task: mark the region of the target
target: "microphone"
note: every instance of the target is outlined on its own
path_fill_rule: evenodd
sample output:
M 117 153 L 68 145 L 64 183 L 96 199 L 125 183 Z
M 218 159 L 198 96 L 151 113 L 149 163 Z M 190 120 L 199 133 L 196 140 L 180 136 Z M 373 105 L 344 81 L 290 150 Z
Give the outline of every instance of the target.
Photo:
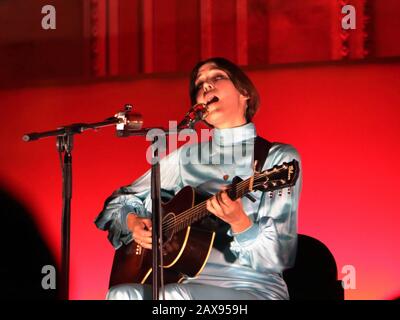
M 138 130 L 142 129 L 143 123 L 143 119 L 141 114 L 139 113 L 133 113 L 127 115 L 127 122 L 126 127 L 131 130 Z
M 126 129 L 131 130 L 140 130 L 142 127 L 143 123 L 143 119 L 141 114 L 139 113 L 131 113 L 132 107 L 132 106 L 128 104 L 126 105 L 125 106 L 125 110 L 114 115 L 113 119 L 117 119 L 117 123 L 116 128 L 118 130 L 122 130 Z
M 178 125 L 178 129 L 182 129 L 187 128 L 193 129 L 194 124 L 197 122 L 206 118 L 208 114 L 208 106 L 212 103 L 216 102 L 220 99 L 214 96 L 211 100 L 206 103 L 200 103 L 196 104 L 190 108 L 190 109 L 186 114 L 184 118 Z

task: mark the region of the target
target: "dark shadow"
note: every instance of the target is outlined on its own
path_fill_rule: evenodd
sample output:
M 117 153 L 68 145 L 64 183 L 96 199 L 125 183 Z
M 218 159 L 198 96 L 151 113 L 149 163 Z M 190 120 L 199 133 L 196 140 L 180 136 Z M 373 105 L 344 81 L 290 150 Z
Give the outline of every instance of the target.
M 337 281 L 337 268 L 335 260 L 329 249 L 320 241 L 312 237 L 300 234 L 298 237 L 298 245 L 297 254 L 294 267 L 285 271 L 283 275 L 288 287 L 291 300 L 344 300 L 344 290 L 339 279 Z
M 51 289 L 45 290 L 42 286 L 42 280 L 48 273 L 42 275 L 42 270 L 43 266 L 50 265 L 56 267 L 56 262 L 45 242 L 41 236 L 28 210 L 18 201 L 0 186 L 1 221 L 0 243 L 1 249 L 0 280 L 1 284 L 0 299 L 14 300 L 18 299 L 27 300 L 47 300 L 57 299 L 58 293 L 56 289 Z

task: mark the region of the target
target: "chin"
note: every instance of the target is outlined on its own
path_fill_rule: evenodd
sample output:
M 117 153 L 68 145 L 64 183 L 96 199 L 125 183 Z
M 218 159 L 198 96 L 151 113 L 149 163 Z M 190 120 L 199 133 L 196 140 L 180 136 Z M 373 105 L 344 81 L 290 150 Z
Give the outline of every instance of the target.
M 220 116 L 219 115 L 211 114 L 213 115 L 209 115 L 205 120 L 208 124 L 214 127 L 219 127 L 217 126 L 223 122 Z

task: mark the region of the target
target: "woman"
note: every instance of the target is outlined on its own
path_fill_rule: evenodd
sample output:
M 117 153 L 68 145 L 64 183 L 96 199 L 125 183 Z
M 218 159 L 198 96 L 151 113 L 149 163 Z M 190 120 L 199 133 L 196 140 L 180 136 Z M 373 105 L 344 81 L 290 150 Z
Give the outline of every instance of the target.
M 183 186 L 190 185 L 205 193 L 216 195 L 207 200 L 207 210 L 227 224 L 229 230 L 220 231 L 222 236 L 231 236 L 229 243 L 223 247 L 214 246 L 205 267 L 197 278 L 186 278 L 181 284 L 169 284 L 165 286 L 165 299 L 229 299 L 234 300 L 257 299 L 289 299 L 288 291 L 281 272 L 293 264 L 295 255 L 297 239 L 297 212 L 301 183 L 299 178 L 292 192 L 270 198 L 266 193 L 258 191 L 252 192 L 254 202 L 247 198 L 232 201 L 223 190 L 223 186 L 232 183 L 232 178 L 238 176 L 244 179 L 252 176 L 254 167 L 254 140 L 256 136 L 255 126 L 251 121 L 258 108 L 259 100 L 258 94 L 253 84 L 240 68 L 224 58 L 211 58 L 196 65 L 191 74 L 190 85 L 190 95 L 192 103 L 207 103 L 213 100 L 209 105 L 205 121 L 213 129 L 211 150 L 208 142 L 183 146 L 161 160 L 161 185 L 164 195 L 175 195 Z M 151 224 L 150 173 L 149 171 L 131 185 L 117 190 L 108 201 L 96 221 L 96 225 L 101 229 L 109 231 L 109 239 L 116 248 L 133 240 L 145 248 L 151 249 Z M 137 284 L 127 284 L 113 287 L 108 292 L 107 299 L 151 299 L 151 286 Z M 262 170 L 295 159 L 299 161 L 299 155 L 293 147 L 275 142 L 270 149 Z M 188 154 L 197 156 L 199 161 L 182 161 Z

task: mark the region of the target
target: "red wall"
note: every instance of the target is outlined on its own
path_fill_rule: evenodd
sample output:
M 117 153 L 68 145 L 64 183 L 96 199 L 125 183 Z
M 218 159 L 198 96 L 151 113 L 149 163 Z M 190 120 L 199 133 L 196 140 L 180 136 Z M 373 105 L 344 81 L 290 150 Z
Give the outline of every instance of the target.
M 244 66 L 255 68 L 273 64 L 356 59 L 400 56 L 400 23 L 398 18 L 400 11 L 400 2 L 396 0 L 351 0 L 345 1 L 325 0 L 126 0 L 4 0 L 0 2 L 0 68 L 0 87 L 12 88 L 57 80 L 61 83 L 67 79 L 78 81 L 117 76 L 135 76 L 150 73 L 189 71 L 198 60 L 212 56 L 224 56 Z M 340 8 L 346 3 L 355 5 L 357 21 L 355 30 L 343 30 L 341 24 L 343 16 Z M 43 16 L 41 12 L 43 5 L 53 5 L 56 10 L 56 30 L 45 30 L 40 26 Z
M 87 62 L 85 58 L 85 47 L 83 27 L 82 0 L 72 0 L 68 1 L 56 0 L 49 1 L 45 0 L 8 0 L 0 2 L 0 26 L 2 31 L 0 38 L 0 87 L 33 83 L 39 80 L 61 78 L 76 78 L 86 76 Z M 41 13 L 42 7 L 49 4 L 53 5 L 56 9 L 56 30 L 43 30 L 41 22 L 45 15 Z
M 398 148 L 400 91 L 400 63 L 277 68 L 248 72 L 261 92 L 262 107 L 255 120 L 260 133 L 269 139 L 294 144 L 302 156 L 304 182 L 299 214 L 299 231 L 317 238 L 328 246 L 336 258 L 340 278 L 343 265 L 353 265 L 356 269 L 356 290 L 346 290 L 346 299 L 389 299 L 400 294 L 399 214 L 398 185 L 400 175 L 397 165 L 400 154 Z M 171 76 L 127 82 L 112 82 L 99 84 L 0 91 L 1 110 L 0 131 L 1 152 L 0 163 L 0 176 L 7 186 L 33 213 L 42 233 L 58 258 L 60 254 L 61 193 L 60 169 L 54 139 L 30 143 L 21 142 L 22 133 L 52 129 L 66 123 L 99 121 L 116 113 L 126 103 L 131 103 L 143 114 L 146 126 L 167 125 L 167 121 L 180 119 L 189 104 L 187 94 L 186 77 Z M 96 229 L 93 222 L 107 196 L 118 186 L 129 183 L 149 167 L 145 160 L 145 151 L 148 144 L 140 138 L 120 139 L 115 137 L 113 129 L 109 128 L 96 132 L 88 132 L 75 139 L 72 222 L 71 267 L 71 299 L 101 299 L 105 296 L 114 251 L 106 238 L 106 234 Z

